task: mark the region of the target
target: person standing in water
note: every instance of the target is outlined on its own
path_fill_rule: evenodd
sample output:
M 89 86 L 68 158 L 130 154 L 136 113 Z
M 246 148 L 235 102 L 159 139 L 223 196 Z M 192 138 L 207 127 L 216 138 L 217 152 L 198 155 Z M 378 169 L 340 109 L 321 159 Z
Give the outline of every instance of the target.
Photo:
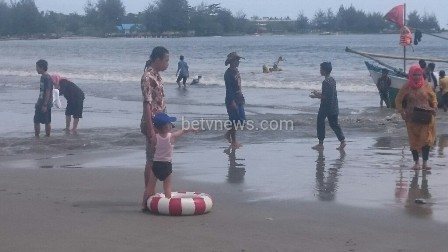
M 384 68 L 382 70 L 382 76 L 378 79 L 377 84 L 376 83 L 379 92 L 380 98 L 380 107 L 383 107 L 383 100 L 385 103 L 387 108 L 391 108 L 390 107 L 389 90 L 391 85 L 391 79 L 388 75 L 389 72 L 388 69 Z
M 40 124 L 44 124 L 45 128 L 46 136 L 49 137 L 51 132 L 51 108 L 53 104 L 53 82 L 50 75 L 47 73 L 48 67 L 48 61 L 41 59 L 36 62 L 36 69 L 37 73 L 41 75 L 40 80 L 40 90 L 38 99 L 35 105 L 35 114 L 33 119 L 34 123 L 35 137 L 39 138 L 40 132 Z
M 182 82 L 185 89 L 186 85 L 186 82 L 189 76 L 189 68 L 187 62 L 184 61 L 184 56 L 182 55 L 180 56 L 180 60 L 178 63 L 178 68 L 176 74 L 177 78 L 176 82 L 180 88 L 181 86 L 180 82 L 182 79 Z
M 246 119 L 244 109 L 245 99 L 242 93 L 241 88 L 241 77 L 238 68 L 241 59 L 245 59 L 239 56 L 236 52 L 232 52 L 227 55 L 227 58 L 225 62 L 225 66 L 229 65 L 229 67 L 226 71 L 224 75 L 226 90 L 225 102 L 227 111 L 231 124 L 231 128 L 226 132 L 225 137 L 234 148 L 237 148 L 241 146 L 236 139 L 236 127 L 242 127 Z
M 52 75 L 53 84 L 55 88 L 59 90 L 59 94 L 63 95 L 67 101 L 67 106 L 65 111 L 66 119 L 66 124 L 65 131 L 70 132 L 71 118 L 73 115 L 73 121 L 72 132 L 76 133 L 77 131 L 79 120 L 82 116 L 83 108 L 83 104 L 85 97 L 84 93 L 76 84 L 69 80 L 58 75 Z

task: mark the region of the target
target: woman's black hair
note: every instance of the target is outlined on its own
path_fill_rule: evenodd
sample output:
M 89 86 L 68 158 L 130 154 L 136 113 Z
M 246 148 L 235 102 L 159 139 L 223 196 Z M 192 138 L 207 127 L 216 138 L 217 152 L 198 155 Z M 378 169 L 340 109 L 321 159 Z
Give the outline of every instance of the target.
M 156 46 L 158 47 L 153 48 L 152 52 L 150 56 L 149 60 L 146 61 L 144 70 L 146 70 L 151 64 L 153 62 L 157 59 L 163 59 L 166 54 L 169 54 L 169 52 L 166 48 L 161 46 Z

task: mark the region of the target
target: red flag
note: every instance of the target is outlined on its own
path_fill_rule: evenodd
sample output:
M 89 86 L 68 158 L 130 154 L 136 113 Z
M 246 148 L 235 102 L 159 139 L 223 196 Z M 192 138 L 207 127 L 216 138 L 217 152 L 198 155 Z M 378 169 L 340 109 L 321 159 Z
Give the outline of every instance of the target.
M 384 17 L 385 19 L 398 25 L 400 28 L 404 26 L 404 5 L 398 5 L 390 10 Z

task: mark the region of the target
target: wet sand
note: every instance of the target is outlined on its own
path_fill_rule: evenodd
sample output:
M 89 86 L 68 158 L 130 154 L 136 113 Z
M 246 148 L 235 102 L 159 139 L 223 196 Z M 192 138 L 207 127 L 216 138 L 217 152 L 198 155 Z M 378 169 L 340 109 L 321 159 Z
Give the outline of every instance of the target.
M 173 190 L 206 192 L 212 196 L 215 206 L 207 215 L 184 217 L 169 217 L 140 213 L 140 201 L 143 188 L 144 142 L 137 127 L 140 116 L 138 101 L 117 101 L 108 99 L 89 97 L 86 109 L 86 118 L 81 120 L 79 135 L 66 135 L 62 132 L 64 115 L 62 110 L 54 111 L 54 130 L 51 137 L 37 140 L 32 137 L 30 102 L 6 104 L 0 111 L 1 115 L 11 119 L 5 128 L 2 124 L 0 175 L 0 237 L 1 251 L 265 251 L 445 251 L 448 201 L 446 195 L 446 149 L 448 145 L 447 118 L 442 112 L 438 117 L 438 143 L 431 152 L 432 173 L 415 172 L 411 170 L 412 156 L 406 148 L 406 133 L 400 120 L 383 120 L 390 113 L 372 109 L 356 115 L 345 110 L 341 113 L 341 122 L 348 141 L 345 153 L 336 151 L 337 141 L 327 125 L 326 149 L 321 153 L 310 149 L 315 143 L 315 113 L 309 110 L 283 114 L 273 113 L 286 108 L 248 106 L 249 117 L 254 120 L 288 118 L 294 120 L 295 130 L 264 132 L 251 131 L 237 132 L 243 147 L 235 151 L 227 148 L 222 132 L 206 131 L 196 135 L 187 135 L 175 145 Z M 212 104 L 187 113 L 185 106 L 170 106 L 176 116 L 186 114 L 192 119 L 204 114 L 222 118 L 222 104 Z M 26 94 L 34 98 L 35 91 L 6 94 L 13 102 Z M 416 204 L 414 199 L 423 199 L 427 204 Z
M 51 167 L 52 159 L 41 155 L 34 156 L 41 168 L 35 167 L 26 160 L 18 160 L 2 163 L 0 170 L 0 217 L 2 224 L 0 231 L 0 241 L 3 251 L 209 251 L 444 251 L 446 247 L 446 224 L 406 215 L 392 209 L 363 208 L 343 205 L 325 201 L 308 201 L 290 199 L 248 200 L 258 193 L 233 184 L 206 183 L 183 178 L 188 171 L 180 168 L 175 171 L 175 188 L 205 192 L 212 195 L 214 202 L 213 210 L 206 215 L 186 217 L 169 217 L 146 214 L 139 211 L 139 202 L 143 184 L 142 168 L 128 167 L 117 168 L 117 152 L 102 155 L 77 155 L 76 161 L 87 166 L 80 169 L 73 167 Z M 73 162 L 69 156 L 56 158 L 60 164 Z M 191 160 L 177 160 L 178 164 L 191 163 Z M 304 179 L 297 176 L 298 182 Z M 213 160 L 213 155 L 206 159 Z

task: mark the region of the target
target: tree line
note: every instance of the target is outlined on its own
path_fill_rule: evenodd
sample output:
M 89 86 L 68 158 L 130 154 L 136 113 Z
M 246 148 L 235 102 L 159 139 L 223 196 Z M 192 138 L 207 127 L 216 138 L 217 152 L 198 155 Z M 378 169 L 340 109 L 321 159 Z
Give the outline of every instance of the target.
M 357 9 L 352 5 L 348 7 L 341 6 L 335 14 L 332 9 L 322 10 L 317 10 L 312 18 L 308 18 L 300 11 L 295 19 L 288 17 L 275 18 L 277 17 L 261 18 L 256 16 L 248 18 L 244 12 L 233 13 L 219 4 L 202 4 L 192 7 L 187 0 L 165 0 L 149 1 L 147 8 L 138 13 L 127 13 L 121 0 L 98 0 L 94 2 L 88 0 L 84 7 L 85 14 L 81 15 L 76 13 L 64 14 L 51 11 L 40 11 L 33 0 L 12 0 L 8 3 L 4 0 L 0 0 L 0 37 L 33 36 L 41 34 L 92 36 L 102 36 L 118 32 L 116 26 L 122 24 L 140 24 L 133 27 L 132 33 L 141 33 L 162 34 L 168 32 L 175 33 L 184 36 L 188 35 L 203 36 L 249 34 L 264 32 L 283 33 L 336 32 L 359 33 L 378 33 L 394 29 L 394 25 L 384 20 L 384 14 L 378 12 L 368 13 Z M 410 27 L 428 31 L 439 32 L 440 28 L 438 21 L 434 14 L 426 14 L 420 15 L 416 10 L 407 15 L 407 22 Z

